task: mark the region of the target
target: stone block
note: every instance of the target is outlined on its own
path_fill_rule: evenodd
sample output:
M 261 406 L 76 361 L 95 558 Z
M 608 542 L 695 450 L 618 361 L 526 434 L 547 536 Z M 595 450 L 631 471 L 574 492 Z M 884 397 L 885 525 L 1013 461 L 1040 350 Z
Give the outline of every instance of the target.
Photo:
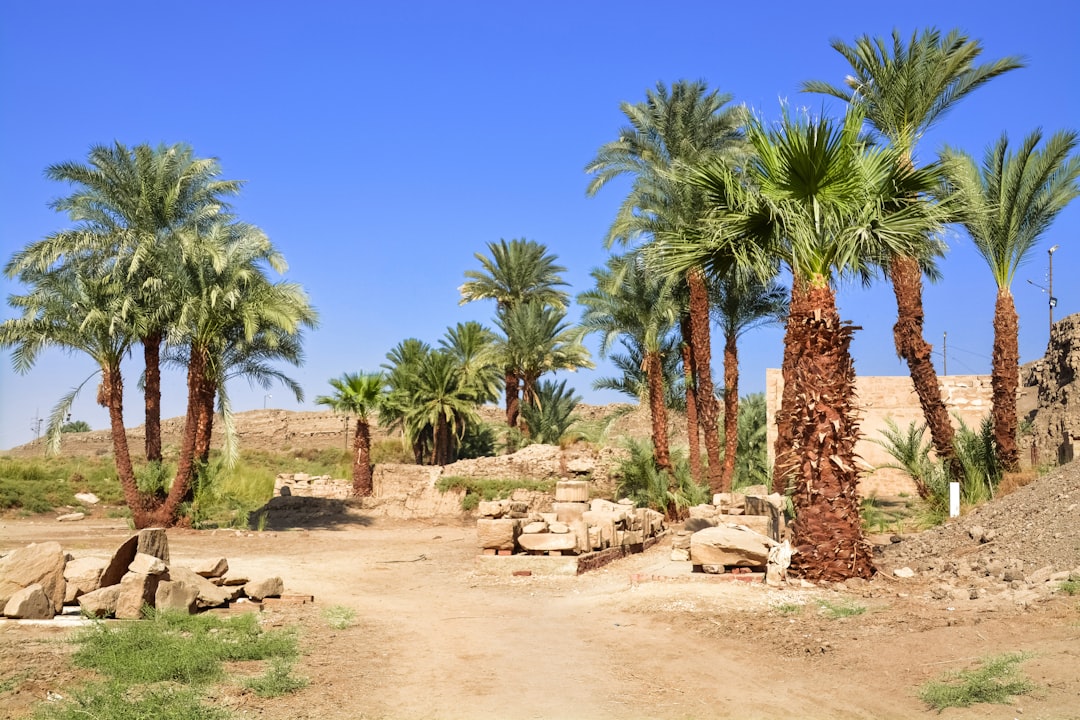
M 505 500 L 496 500 L 492 501 L 480 501 L 478 505 L 477 512 L 479 517 L 490 518 L 500 518 L 509 511 L 509 501 Z
M 522 535 L 518 539 L 518 544 L 525 550 L 536 552 L 540 551 L 545 552 L 556 550 L 561 551 L 568 551 L 575 550 L 577 545 L 576 535 L 572 533 L 559 534 L 545 533 Z
M 252 581 L 243 586 L 243 594 L 255 601 L 259 601 L 265 598 L 279 596 L 284 592 L 284 584 L 282 578 L 278 577 L 271 577 L 262 580 Z M 234 599 L 239 596 L 238 594 L 230 599 Z
M 742 511 L 745 506 L 745 494 L 741 493 L 718 493 L 713 496 L 713 504 L 719 513 L 724 514 L 733 514 L 732 511 L 737 510 Z
M 118 584 L 101 588 L 78 597 L 77 600 L 82 613 L 90 617 L 103 618 L 110 617 L 115 613 L 117 601 L 122 587 Z
M 64 604 L 72 604 L 80 596 L 98 589 L 103 571 L 108 564 L 108 559 L 97 557 L 84 557 L 67 561 L 64 570 L 64 577 L 66 581 Z
M 550 525 L 552 523 L 558 522 L 557 513 L 553 512 L 542 512 L 538 514 L 542 520 Z
M 481 519 L 477 521 L 478 544 L 480 548 L 489 548 L 499 550 L 513 550 L 516 538 L 519 533 L 520 524 L 516 520 L 508 519 Z
M 529 522 L 523 526 L 521 531 L 522 535 L 528 534 L 545 533 L 548 529 L 548 524 L 544 521 L 540 520 L 540 521 Z
M 153 607 L 157 588 L 160 580 L 160 575 L 152 575 L 130 572 L 121 579 L 115 607 L 115 617 L 119 619 L 138 619 L 143 617 L 143 608 L 148 605 Z
M 34 583 L 15 592 L 6 603 L 1 614 L 7 617 L 15 619 L 48 619 L 54 617 L 54 612 L 51 601 L 45 593 L 40 584 Z
M 188 566 L 197 574 L 206 578 L 219 578 L 225 576 L 229 569 L 228 561 L 225 557 L 217 558 L 205 559 L 188 563 Z
M 551 521 L 548 525 L 548 531 L 557 534 L 561 534 L 570 532 L 570 527 L 565 523 L 555 521 Z
M 152 555 L 137 552 L 132 562 L 129 566 L 129 572 L 147 575 L 159 575 L 164 574 L 167 570 L 166 564 L 159 558 Z
M 553 507 L 557 522 L 571 523 L 582 520 L 583 513 L 589 509 L 589 504 L 580 502 L 554 502 Z
M 198 589 L 180 581 L 167 580 L 159 582 L 155 595 L 154 605 L 158 610 L 186 612 L 191 615 L 196 611 L 198 594 Z
M 737 516 L 739 518 L 731 524 L 744 526 L 755 532 L 770 538 L 776 541 L 779 541 L 778 529 L 774 518 L 766 516 L 752 515 Z
M 555 502 L 589 502 L 589 482 L 582 480 L 563 480 L 556 483 L 555 494 Z
M 197 605 L 199 609 L 218 607 L 227 604 L 233 593 L 231 589 L 216 586 L 209 580 L 198 575 L 189 568 L 175 566 L 170 568 L 169 573 L 161 578 L 170 580 L 183 582 L 196 588 L 198 592 Z
M 716 527 L 706 528 L 693 534 L 690 546 L 691 561 L 695 566 L 700 565 L 735 567 L 755 567 L 764 568 L 767 564 L 769 550 L 773 543 L 770 538 L 754 531 L 730 525 L 721 525 Z
M 63 550 L 57 541 L 33 544 L 14 550 L 0 559 L 0 607 L 5 606 L 10 598 L 17 592 L 34 584 L 39 584 L 57 614 L 62 609 L 65 595 L 64 571 L 66 560 Z
M 715 518 L 718 513 L 717 507 L 709 504 L 701 504 L 689 508 L 689 518 L 699 518 L 710 519 Z

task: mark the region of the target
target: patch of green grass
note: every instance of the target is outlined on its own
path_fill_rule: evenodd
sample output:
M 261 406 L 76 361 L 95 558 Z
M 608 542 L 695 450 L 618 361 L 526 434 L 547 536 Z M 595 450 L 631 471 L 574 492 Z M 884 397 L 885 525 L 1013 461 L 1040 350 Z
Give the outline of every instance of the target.
M 844 601 L 835 603 L 825 600 L 817 600 L 820 607 L 819 611 L 830 619 L 837 619 L 861 615 L 866 612 L 867 607 L 848 601 Z
M 984 659 L 977 668 L 947 674 L 940 680 L 926 684 L 918 692 L 920 699 L 939 712 L 950 707 L 965 707 L 978 703 L 1007 704 L 1011 697 L 1029 693 L 1035 686 L 1018 672 L 1017 665 L 1030 656 L 1024 653 L 1011 653 Z
M 0 694 L 3 694 L 12 690 L 19 686 L 23 681 L 29 677 L 29 673 L 24 671 L 24 672 L 14 674 L 0 681 Z
M 292 661 L 282 658 L 276 658 L 271 661 L 270 666 L 264 675 L 250 679 L 244 682 L 244 687 L 252 691 L 260 697 L 265 698 L 279 697 L 294 692 L 307 686 L 309 682 L 306 678 L 297 677 L 292 675 Z
M 334 605 L 323 610 L 322 615 L 323 618 L 331 628 L 339 630 L 346 629 L 354 624 L 356 616 L 356 611 L 352 608 L 340 605 Z
M 111 720 L 227 720 L 230 716 L 226 711 L 206 705 L 195 689 L 166 685 L 132 689 L 121 683 L 114 682 L 88 686 L 71 693 L 71 697 L 59 703 L 40 704 L 34 716 L 35 720 L 86 720 L 90 718 L 107 718 Z
M 500 478 L 492 479 L 470 478 L 455 476 L 447 476 L 439 479 L 436 484 L 436 488 L 442 492 L 446 492 L 450 490 L 465 490 L 466 494 L 462 501 L 462 510 L 468 510 L 475 509 L 480 500 L 493 500 L 507 498 L 516 490 L 521 489 L 542 492 L 554 492 L 555 481 L 541 481 L 522 479 L 504 479 Z
M 74 498 L 75 493 L 92 492 L 107 504 L 119 502 L 123 494 L 116 478 L 114 466 L 110 458 L 50 457 L 19 459 L 5 456 L 0 458 L 0 510 L 19 510 L 31 514 L 51 511 L 58 507 L 80 504 Z
M 1067 580 L 1061 581 L 1058 587 L 1058 590 L 1066 595 L 1073 596 L 1080 594 L 1080 577 L 1073 576 L 1071 575 Z
M 796 614 L 801 612 L 803 608 L 803 605 L 795 603 L 782 603 L 773 607 L 773 609 L 779 613 L 784 614 Z

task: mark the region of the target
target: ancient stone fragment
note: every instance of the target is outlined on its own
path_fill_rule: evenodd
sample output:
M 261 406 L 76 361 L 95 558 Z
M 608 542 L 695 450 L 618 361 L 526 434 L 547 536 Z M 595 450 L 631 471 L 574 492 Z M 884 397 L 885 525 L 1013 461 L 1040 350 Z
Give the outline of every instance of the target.
M 48 619 L 53 617 L 54 611 L 50 600 L 40 584 L 34 583 L 15 592 L 5 604 L 2 614 L 12 619 Z
M 65 556 L 58 542 L 46 542 L 17 549 L 0 559 L 0 606 L 5 605 L 16 592 L 33 584 L 39 584 L 56 613 L 63 607 L 65 592 L 64 567 L 66 563 Z

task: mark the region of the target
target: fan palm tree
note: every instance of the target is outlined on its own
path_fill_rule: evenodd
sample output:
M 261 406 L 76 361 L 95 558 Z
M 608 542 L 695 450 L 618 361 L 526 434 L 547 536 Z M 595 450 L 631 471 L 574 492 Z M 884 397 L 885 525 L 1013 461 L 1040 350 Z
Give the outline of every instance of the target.
M 370 428 L 371 416 L 379 411 L 386 396 L 385 379 L 381 372 L 370 373 L 346 373 L 339 377 L 328 380 L 334 391 L 332 395 L 321 395 L 315 398 L 315 403 L 330 408 L 333 412 L 347 415 L 355 415 L 357 419 L 353 444 L 353 496 L 366 497 L 373 493 Z
M 948 175 L 948 189 L 961 208 L 962 222 L 992 272 L 997 288 L 994 317 L 993 365 L 991 378 L 994 434 L 999 464 L 1005 471 L 1016 471 L 1018 467 L 1016 396 L 1019 379 L 1018 318 L 1010 288 L 1019 267 L 1026 261 L 1055 218 L 1080 192 L 1080 157 L 1070 155 L 1077 146 L 1077 132 L 1057 132 L 1039 149 L 1043 134 L 1037 130 L 1026 137 L 1018 151 L 1010 152 L 1006 135 L 986 150 L 981 169 L 970 156 L 958 150 L 947 149 L 944 154 Z
M 917 171 L 898 162 L 898 153 L 892 148 L 868 148 L 860 136 L 863 115 L 851 106 L 843 121 L 785 116 L 777 129 L 767 129 L 759 120 L 749 124 L 747 133 L 755 153 L 743 179 L 718 162 L 693 172 L 692 176 L 717 206 L 711 239 L 668 249 L 668 259 L 673 266 L 708 265 L 710 257 L 730 258 L 734 240 L 743 248 L 747 238 L 787 265 L 794 279 L 784 345 L 784 395 L 777 423 L 784 446 L 778 439 L 775 474 L 790 481 L 796 516 L 793 526 L 796 571 L 809 578 L 834 579 L 869 576 L 874 570 L 860 522 L 854 447 L 859 435 L 854 399 L 854 369 L 849 349 L 853 328 L 841 320 L 835 301 L 834 283 L 844 276 L 871 278 L 875 261 L 888 252 L 907 252 L 929 232 L 937 229 L 940 210 L 922 197 L 938 181 L 935 171 Z M 767 277 L 772 269 L 767 266 L 758 272 Z
M 606 244 L 631 242 L 644 235 L 654 243 L 668 237 L 686 237 L 696 232 L 706 208 L 702 192 L 695 185 L 685 182 L 674 170 L 681 165 L 692 166 L 721 157 L 733 163 L 745 150 L 741 128 L 747 116 L 744 107 L 725 107 L 733 96 L 709 90 L 703 82 L 678 81 L 669 89 L 661 83 L 647 93 L 644 103 L 622 103 L 621 108 L 630 124 L 620 130 L 618 139 L 602 146 L 584 170 L 592 176 L 586 193 L 593 196 L 612 179 L 629 175 L 634 181 L 609 230 Z M 686 321 L 680 324 L 693 360 L 690 366 L 693 382 L 687 384 L 689 413 L 700 416 L 700 426 L 704 433 L 710 486 L 718 490 L 722 473 L 718 429 L 719 411 L 711 377 L 711 348 L 708 295 L 705 276 L 701 269 L 690 267 L 682 274 L 690 296 Z M 695 449 L 698 427 L 690 427 L 692 462 L 696 456 Z
M 939 30 L 932 28 L 913 34 L 906 43 L 898 31 L 893 31 L 891 44 L 882 38 L 859 37 L 853 46 L 834 39 L 830 45 L 851 64 L 853 75 L 847 76 L 845 88 L 818 81 L 804 82 L 803 91 L 827 94 L 861 106 L 871 127 L 899 151 L 899 162 L 912 166 L 916 144 L 923 134 L 963 98 L 995 77 L 1023 66 L 1021 59 L 1013 56 L 982 64 L 975 63 L 982 50 L 981 44 L 954 30 L 943 36 Z M 893 334 L 897 352 L 906 362 L 938 455 L 948 461 L 951 473 L 957 481 L 962 471 L 953 446 L 954 431 L 941 393 L 929 346 L 923 334 L 922 274 L 926 259 L 934 250 L 924 247 L 884 257 L 884 266 L 891 280 L 897 303 L 898 315 Z
M 664 372 L 663 351 L 672 349 L 669 340 L 676 323 L 678 308 L 673 298 L 670 284 L 647 270 L 639 254 L 611 257 L 606 267 L 593 269 L 594 288 L 580 294 L 576 300 L 585 308 L 581 324 L 586 333 L 601 334 L 600 349 L 602 357 L 607 354 L 616 339 L 625 338 L 630 346 L 640 354 L 646 380 L 646 397 L 650 413 L 653 445 L 657 464 L 663 471 L 672 472 L 668 429 L 666 385 L 671 384 Z
M 550 306 L 558 310 L 565 310 L 569 295 L 557 287 L 567 285 L 559 275 L 567 269 L 556 264 L 557 256 L 548 253 L 546 246 L 531 240 L 515 239 L 508 242 L 502 239 L 497 243 L 488 243 L 489 258 L 479 253 L 475 254 L 483 269 L 479 271 L 469 270 L 465 272 L 467 280 L 459 289 L 462 304 L 483 299 L 494 299 L 497 304 L 496 315 L 501 318 L 526 302 Z M 507 425 L 516 428 L 519 411 L 521 377 L 508 365 L 505 369 L 506 405 Z
M 46 177 L 73 185 L 74 192 L 52 203 L 53 208 L 67 214 L 77 225 L 76 229 L 59 232 L 22 250 L 13 261 L 16 267 L 45 266 L 89 252 L 108 259 L 118 282 L 126 286 L 127 300 L 121 309 L 125 322 L 132 327 L 144 349 L 145 451 L 148 461 L 161 461 L 160 407 L 161 397 L 160 374 L 161 346 L 181 301 L 173 281 L 181 261 L 177 236 L 186 229 L 203 226 L 228 208 L 224 198 L 236 194 L 243 183 L 218 179 L 222 171 L 216 158 L 196 158 L 187 144 L 150 146 L 143 143 L 131 148 L 118 143 L 92 146 L 86 164 L 71 161 L 47 167 Z
M 749 330 L 765 325 L 782 323 L 788 312 L 787 289 L 775 281 L 762 282 L 754 273 L 734 268 L 716 284 L 716 299 L 713 303 L 714 311 L 724 338 L 724 418 L 725 444 L 722 483 L 723 492 L 731 491 L 733 485 L 739 447 L 740 405 L 738 391 L 739 376 L 738 361 L 738 339 Z

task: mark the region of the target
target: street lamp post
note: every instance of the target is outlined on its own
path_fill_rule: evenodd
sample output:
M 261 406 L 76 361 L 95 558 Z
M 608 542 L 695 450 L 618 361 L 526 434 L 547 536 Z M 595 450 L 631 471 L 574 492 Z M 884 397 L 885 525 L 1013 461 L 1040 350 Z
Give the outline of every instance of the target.
M 1057 303 L 1057 299 L 1053 294 L 1053 281 L 1052 262 L 1054 253 L 1059 249 L 1059 245 L 1056 244 L 1048 249 L 1048 283 L 1049 305 L 1049 328 L 1052 335 L 1054 309 Z
M 268 399 L 272 399 L 272 395 L 270 394 L 266 394 L 263 399 L 264 401 L 263 405 L 263 409 L 267 409 L 267 401 Z

